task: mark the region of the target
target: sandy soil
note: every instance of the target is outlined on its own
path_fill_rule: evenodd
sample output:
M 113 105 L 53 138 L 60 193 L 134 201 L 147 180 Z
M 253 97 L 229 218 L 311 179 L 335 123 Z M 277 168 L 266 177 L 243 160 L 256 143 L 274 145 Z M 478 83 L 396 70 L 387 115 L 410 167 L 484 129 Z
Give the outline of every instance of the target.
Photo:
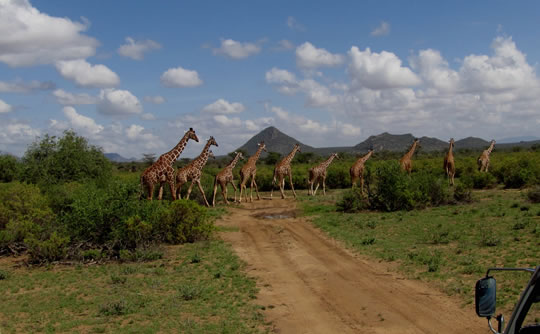
M 274 332 L 279 333 L 479 333 L 488 333 L 485 320 L 477 317 L 472 306 L 461 308 L 459 300 L 449 297 L 421 282 L 406 279 L 393 271 L 385 264 L 356 255 L 345 249 L 337 242 L 327 237 L 303 218 L 295 217 L 296 203 L 291 198 L 256 201 L 230 207 L 230 215 L 225 216 L 217 223 L 222 226 L 239 227 L 237 232 L 222 232 L 222 238 L 231 243 L 240 257 L 248 263 L 249 274 L 257 278 L 260 291 L 257 303 L 266 307 L 264 311 L 267 320 L 272 322 Z

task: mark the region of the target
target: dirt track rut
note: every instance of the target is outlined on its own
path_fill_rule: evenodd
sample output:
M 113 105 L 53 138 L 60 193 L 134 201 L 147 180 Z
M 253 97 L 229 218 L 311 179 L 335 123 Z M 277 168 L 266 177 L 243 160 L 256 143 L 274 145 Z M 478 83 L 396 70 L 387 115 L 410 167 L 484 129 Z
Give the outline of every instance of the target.
M 458 301 L 441 293 L 418 281 L 408 280 L 391 271 L 383 264 L 351 254 L 335 241 L 328 238 L 303 218 L 294 217 L 295 201 L 276 199 L 256 201 L 229 208 L 231 214 L 218 221 L 219 225 L 239 228 L 238 232 L 223 232 L 222 237 L 231 244 L 240 257 L 248 263 L 249 274 L 257 277 L 260 290 L 257 303 L 266 307 L 265 316 L 273 325 L 274 332 L 285 333 L 486 333 L 485 323 L 476 317 L 472 307 L 461 308 Z

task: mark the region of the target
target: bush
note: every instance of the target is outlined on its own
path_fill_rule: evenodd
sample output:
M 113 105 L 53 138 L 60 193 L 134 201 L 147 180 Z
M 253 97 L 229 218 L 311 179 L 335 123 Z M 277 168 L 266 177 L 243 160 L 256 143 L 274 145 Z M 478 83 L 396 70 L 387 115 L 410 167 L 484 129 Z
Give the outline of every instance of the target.
M 540 186 L 537 186 L 531 189 L 527 192 L 527 196 L 530 201 L 534 203 L 540 203 Z
M 486 172 L 475 172 L 472 177 L 473 188 L 476 189 L 487 189 L 495 187 L 495 186 L 497 182 L 496 178 L 491 174 Z
M 90 179 L 105 178 L 109 177 L 112 172 L 112 165 L 99 148 L 89 145 L 85 138 L 77 136 L 73 131 L 65 131 L 63 137 L 59 138 L 47 135 L 39 142 L 32 143 L 24 155 L 23 160 L 22 180 L 32 183 L 42 185 L 45 189 L 47 185 L 76 181 L 82 181 Z
M 66 236 L 60 236 L 57 232 L 53 232 L 50 237 L 44 240 L 40 240 L 32 236 L 29 237 L 24 240 L 28 248 L 28 252 L 30 256 L 30 261 L 39 263 L 56 261 L 64 259 L 67 254 L 70 238 Z
M 361 189 L 357 187 L 351 189 L 344 192 L 342 199 L 337 202 L 337 210 L 340 211 L 350 213 L 358 212 L 365 209 L 369 208 L 369 203 L 367 200 L 366 196 L 363 195 Z
M 19 175 L 20 171 L 20 164 L 14 156 L 8 155 L 0 155 L 0 182 L 11 182 L 17 179 Z
M 464 202 L 468 203 L 472 202 L 472 191 L 470 187 L 466 184 L 460 182 L 458 183 L 457 183 L 454 189 L 454 193 L 453 196 L 456 201 L 460 202 Z
M 178 200 L 171 203 L 169 208 L 162 217 L 154 226 L 156 232 L 163 241 L 176 244 L 208 239 L 214 230 L 214 226 L 208 215 L 206 208 L 188 200 Z
M 408 175 L 402 172 L 398 163 L 394 161 L 390 161 L 380 165 L 376 172 L 376 177 L 377 182 L 375 190 L 370 190 L 369 199 L 371 208 L 385 211 L 410 210 L 414 208 L 414 200 L 410 185 L 410 179 Z

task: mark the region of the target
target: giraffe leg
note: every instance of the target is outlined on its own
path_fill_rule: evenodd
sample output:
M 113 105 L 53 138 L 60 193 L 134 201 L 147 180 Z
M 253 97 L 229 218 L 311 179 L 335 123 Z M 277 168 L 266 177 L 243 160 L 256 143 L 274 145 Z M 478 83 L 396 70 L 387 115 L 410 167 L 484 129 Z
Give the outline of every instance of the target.
M 285 199 L 284 188 L 285 185 L 285 181 L 284 176 L 280 176 L 280 180 L 279 182 L 280 186 L 280 190 L 282 199 Z
M 240 194 L 239 203 L 243 202 L 242 201 L 242 194 L 245 187 L 246 189 L 245 183 L 243 180 L 240 184 Z M 246 190 L 246 202 L 247 200 L 247 188 Z
M 257 196 L 257 199 L 260 200 L 259 192 L 258 191 L 258 187 L 255 179 L 255 175 L 253 175 L 253 184 L 255 187 L 256 192 Z
M 361 192 L 363 195 L 364 193 L 364 179 L 363 174 L 360 178 Z
M 206 206 L 209 207 L 209 204 L 206 198 L 205 193 L 203 189 L 201 183 L 200 185 L 200 180 L 197 180 L 196 182 L 199 189 L 202 195 Z
M 291 188 L 293 192 L 294 197 L 297 198 L 296 191 L 295 193 L 294 186 L 292 180 L 292 170 L 289 174 L 289 179 Z
M 255 181 L 255 179 L 253 175 L 252 176 L 250 184 L 250 204 L 253 200 L 253 195 L 252 197 L 253 188 Z
M 150 200 L 150 202 L 153 198 L 154 185 L 153 183 L 149 183 L 148 186 L 148 200 Z
M 212 206 L 215 207 L 215 201 L 217 190 L 218 185 L 217 183 L 217 179 L 214 183 L 213 193 Z
M 351 188 L 354 188 L 358 180 L 358 177 L 355 176 L 351 176 Z
M 187 194 L 185 199 L 189 200 L 190 195 L 194 184 L 194 181 L 192 181 L 188 189 Z
M 232 187 L 233 185 L 234 191 L 234 203 L 238 202 L 237 201 L 236 199 L 237 197 L 236 192 L 237 194 L 237 188 L 234 182 L 232 180 L 231 182 Z
M 308 196 L 313 195 L 313 181 L 309 180 L 308 183 Z
M 271 194 L 270 196 L 272 200 L 273 194 L 274 186 L 276 182 L 276 178 L 275 173 L 274 175 L 271 188 Z
M 229 204 L 228 200 L 227 195 L 228 197 L 227 193 L 228 191 L 227 186 L 227 182 L 221 184 L 222 194 L 224 198 L 226 205 L 230 205 Z
M 325 190 L 326 186 L 325 185 L 325 178 L 324 176 L 322 180 L 323 186 L 323 195 L 326 195 Z
M 320 182 L 318 179 L 317 182 L 314 193 L 313 192 L 313 196 L 315 196 L 320 184 Z

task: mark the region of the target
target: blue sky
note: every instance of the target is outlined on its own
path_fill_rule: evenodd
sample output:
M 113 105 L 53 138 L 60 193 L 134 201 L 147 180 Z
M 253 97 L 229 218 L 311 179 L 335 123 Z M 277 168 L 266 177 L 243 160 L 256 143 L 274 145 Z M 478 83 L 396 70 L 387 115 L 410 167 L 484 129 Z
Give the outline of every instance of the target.
M 540 80 L 537 69 L 540 56 L 540 4 L 536 1 L 459 1 L 445 2 L 423 1 L 275 1 L 271 2 L 251 1 L 214 2 L 54 1 L 0 0 L 0 151 L 22 156 L 28 144 L 44 134 L 58 135 L 71 128 L 105 150 L 138 159 L 145 153 L 160 154 L 170 149 L 189 127 L 193 127 L 202 141 L 189 144 L 182 156 L 193 157 L 199 153 L 206 139 L 212 134 L 220 146 L 213 153 L 221 155 L 232 151 L 267 126 L 273 125 L 306 144 L 318 147 L 355 145 L 370 136 L 385 132 L 432 136 L 445 140 L 476 136 L 486 139 L 537 135 L 540 131 Z

